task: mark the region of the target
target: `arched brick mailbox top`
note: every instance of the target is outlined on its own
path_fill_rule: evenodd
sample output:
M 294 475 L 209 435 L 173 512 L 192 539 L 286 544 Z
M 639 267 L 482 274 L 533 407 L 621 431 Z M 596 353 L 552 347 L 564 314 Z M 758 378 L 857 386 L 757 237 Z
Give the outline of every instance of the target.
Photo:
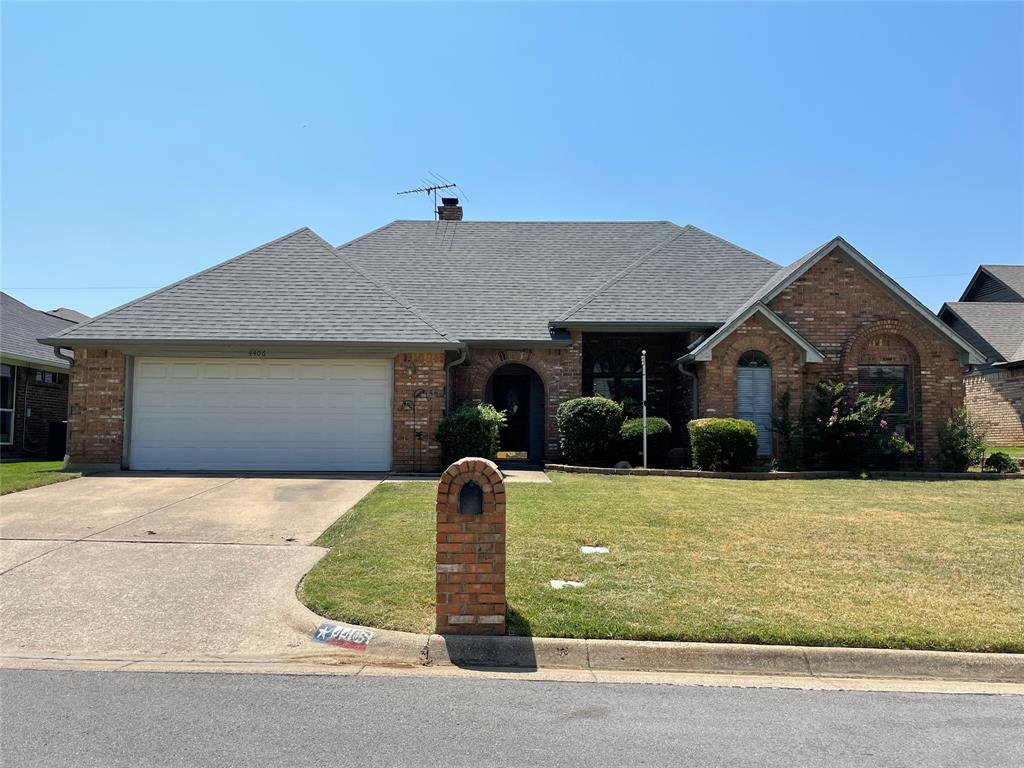
M 436 632 L 443 634 L 472 634 L 503 635 L 505 631 L 505 533 L 506 499 L 502 473 L 493 462 L 480 458 L 465 458 L 453 464 L 442 474 L 437 493 Z M 474 510 L 467 515 L 460 509 L 460 500 L 478 493 L 462 494 L 470 482 L 479 487 L 479 497 L 472 499 Z M 479 512 L 474 509 L 479 501 Z

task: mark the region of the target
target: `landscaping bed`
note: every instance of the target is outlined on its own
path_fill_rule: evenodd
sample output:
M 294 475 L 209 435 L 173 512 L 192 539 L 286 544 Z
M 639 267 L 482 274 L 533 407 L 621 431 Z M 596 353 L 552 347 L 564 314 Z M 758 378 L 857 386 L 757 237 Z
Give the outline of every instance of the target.
M 519 635 L 1024 652 L 1024 515 L 1020 484 L 959 481 L 831 480 L 763 482 L 551 473 L 552 484 L 508 485 L 508 633 Z M 424 633 L 433 631 L 435 483 L 385 483 L 322 535 L 317 544 L 332 548 L 303 581 L 298 594 L 313 611 L 335 620 Z M 550 589 L 551 578 L 585 582 L 583 589 Z M 609 546 L 608 555 L 581 555 L 581 544 Z
M 0 495 L 59 482 L 76 478 L 81 476 L 81 472 L 70 472 L 63 470 L 63 461 L 5 461 L 0 464 Z

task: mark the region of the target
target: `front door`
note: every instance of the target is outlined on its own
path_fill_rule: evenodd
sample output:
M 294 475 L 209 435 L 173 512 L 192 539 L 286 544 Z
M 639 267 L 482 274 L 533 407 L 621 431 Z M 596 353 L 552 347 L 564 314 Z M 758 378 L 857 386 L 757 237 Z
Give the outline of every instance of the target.
M 522 453 L 525 459 L 530 449 L 531 381 L 529 374 L 496 374 L 493 379 L 493 403 L 496 409 L 505 411 L 507 422 L 500 435 L 499 451 L 506 452 Z

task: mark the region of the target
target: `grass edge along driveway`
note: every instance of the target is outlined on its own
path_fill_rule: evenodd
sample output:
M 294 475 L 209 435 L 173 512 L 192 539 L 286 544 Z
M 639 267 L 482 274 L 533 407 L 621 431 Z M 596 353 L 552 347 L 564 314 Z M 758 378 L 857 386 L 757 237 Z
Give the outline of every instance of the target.
M 16 492 L 77 478 L 81 476 L 82 472 L 70 472 L 63 470 L 63 461 L 41 461 L 26 460 L 22 461 L 7 461 L 0 463 L 0 495 Z
M 552 474 L 553 484 L 509 484 L 507 589 L 510 634 L 545 636 L 1024 652 L 1024 481 L 743 481 Z M 322 535 L 316 544 L 332 549 L 300 584 L 299 597 L 316 613 L 340 621 L 414 632 L 432 632 L 434 575 L 434 482 L 384 483 Z M 547 586 L 551 578 L 584 581 L 584 589 L 554 591 Z M 580 555 L 582 544 L 608 545 L 609 555 Z

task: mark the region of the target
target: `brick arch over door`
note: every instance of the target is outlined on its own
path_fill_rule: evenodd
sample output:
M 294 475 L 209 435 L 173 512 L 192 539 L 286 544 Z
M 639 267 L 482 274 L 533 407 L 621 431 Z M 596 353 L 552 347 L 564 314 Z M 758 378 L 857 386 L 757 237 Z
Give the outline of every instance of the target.
M 559 438 L 557 424 L 557 409 L 561 402 L 579 396 L 581 387 L 580 370 L 579 339 L 575 337 L 573 347 L 533 350 L 470 350 L 468 361 L 456 369 L 456 387 L 457 399 L 462 403 L 480 403 L 485 401 L 487 385 L 495 371 L 509 364 L 520 364 L 535 372 L 540 379 L 544 392 L 544 461 L 554 461 L 560 454 Z

